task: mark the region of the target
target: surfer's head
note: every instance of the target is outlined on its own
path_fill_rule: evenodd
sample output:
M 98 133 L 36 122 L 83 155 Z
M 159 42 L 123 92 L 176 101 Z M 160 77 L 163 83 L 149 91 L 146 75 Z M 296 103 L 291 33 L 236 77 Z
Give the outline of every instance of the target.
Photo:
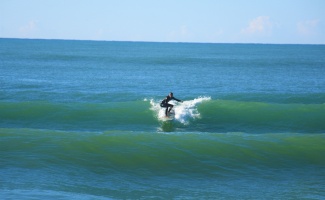
M 170 97 L 173 97 L 173 93 L 171 91 L 169 94 Z

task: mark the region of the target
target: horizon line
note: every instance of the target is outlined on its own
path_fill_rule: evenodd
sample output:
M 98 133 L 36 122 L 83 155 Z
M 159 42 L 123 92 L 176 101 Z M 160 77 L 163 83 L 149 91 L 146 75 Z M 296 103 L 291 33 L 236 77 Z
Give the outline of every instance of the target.
M 247 44 L 266 45 L 325 45 L 325 43 L 261 43 L 255 42 L 257 43 L 251 42 L 246 42 L 248 43 L 242 42 L 198 42 L 182 41 L 176 42 L 178 41 L 151 41 L 133 40 L 135 41 L 129 40 L 106 40 L 86 39 L 72 39 L 52 38 L 26 38 L 4 37 L 0 37 L 0 39 L 8 39 L 27 40 L 50 40 L 69 41 L 83 41 L 102 42 L 132 42 L 137 43 L 135 42 L 142 43 L 173 43 L 192 44 Z

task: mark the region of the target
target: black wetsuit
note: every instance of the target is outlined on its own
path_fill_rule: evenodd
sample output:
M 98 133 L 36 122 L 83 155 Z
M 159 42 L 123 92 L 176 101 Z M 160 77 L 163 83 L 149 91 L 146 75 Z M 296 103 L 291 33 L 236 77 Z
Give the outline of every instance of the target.
M 169 111 L 173 108 L 173 105 L 168 103 L 170 100 L 175 100 L 179 102 L 181 102 L 181 100 L 177 99 L 174 97 L 167 96 L 161 103 L 160 106 L 162 107 L 166 107 L 165 114 L 167 117 L 168 109 L 169 108 L 170 108 Z

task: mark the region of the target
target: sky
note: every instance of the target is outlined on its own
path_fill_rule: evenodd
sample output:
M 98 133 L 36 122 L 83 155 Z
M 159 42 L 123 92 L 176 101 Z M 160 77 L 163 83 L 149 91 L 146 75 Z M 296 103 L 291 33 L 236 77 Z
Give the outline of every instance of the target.
M 0 0 L 0 38 L 62 39 L 84 40 L 127 41 L 181 42 L 218 43 L 260 43 L 283 44 L 325 44 L 325 0 L 86 0 Z

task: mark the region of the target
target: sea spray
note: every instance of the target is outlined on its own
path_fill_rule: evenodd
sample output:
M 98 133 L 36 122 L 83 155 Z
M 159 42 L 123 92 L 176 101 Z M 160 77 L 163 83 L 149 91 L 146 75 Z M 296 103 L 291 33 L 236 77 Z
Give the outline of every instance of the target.
M 198 104 L 200 104 L 205 101 L 210 101 L 212 97 L 199 97 L 192 100 L 188 100 L 184 101 L 181 103 L 179 103 L 173 100 L 169 103 L 175 106 L 173 107 L 175 114 L 175 120 L 185 125 L 187 125 L 191 119 L 195 119 L 200 118 L 200 114 L 197 108 Z M 165 116 L 165 108 L 161 108 L 160 106 L 160 102 L 156 101 L 153 99 L 150 100 L 151 108 L 149 109 L 153 110 L 159 120 L 162 120 Z

